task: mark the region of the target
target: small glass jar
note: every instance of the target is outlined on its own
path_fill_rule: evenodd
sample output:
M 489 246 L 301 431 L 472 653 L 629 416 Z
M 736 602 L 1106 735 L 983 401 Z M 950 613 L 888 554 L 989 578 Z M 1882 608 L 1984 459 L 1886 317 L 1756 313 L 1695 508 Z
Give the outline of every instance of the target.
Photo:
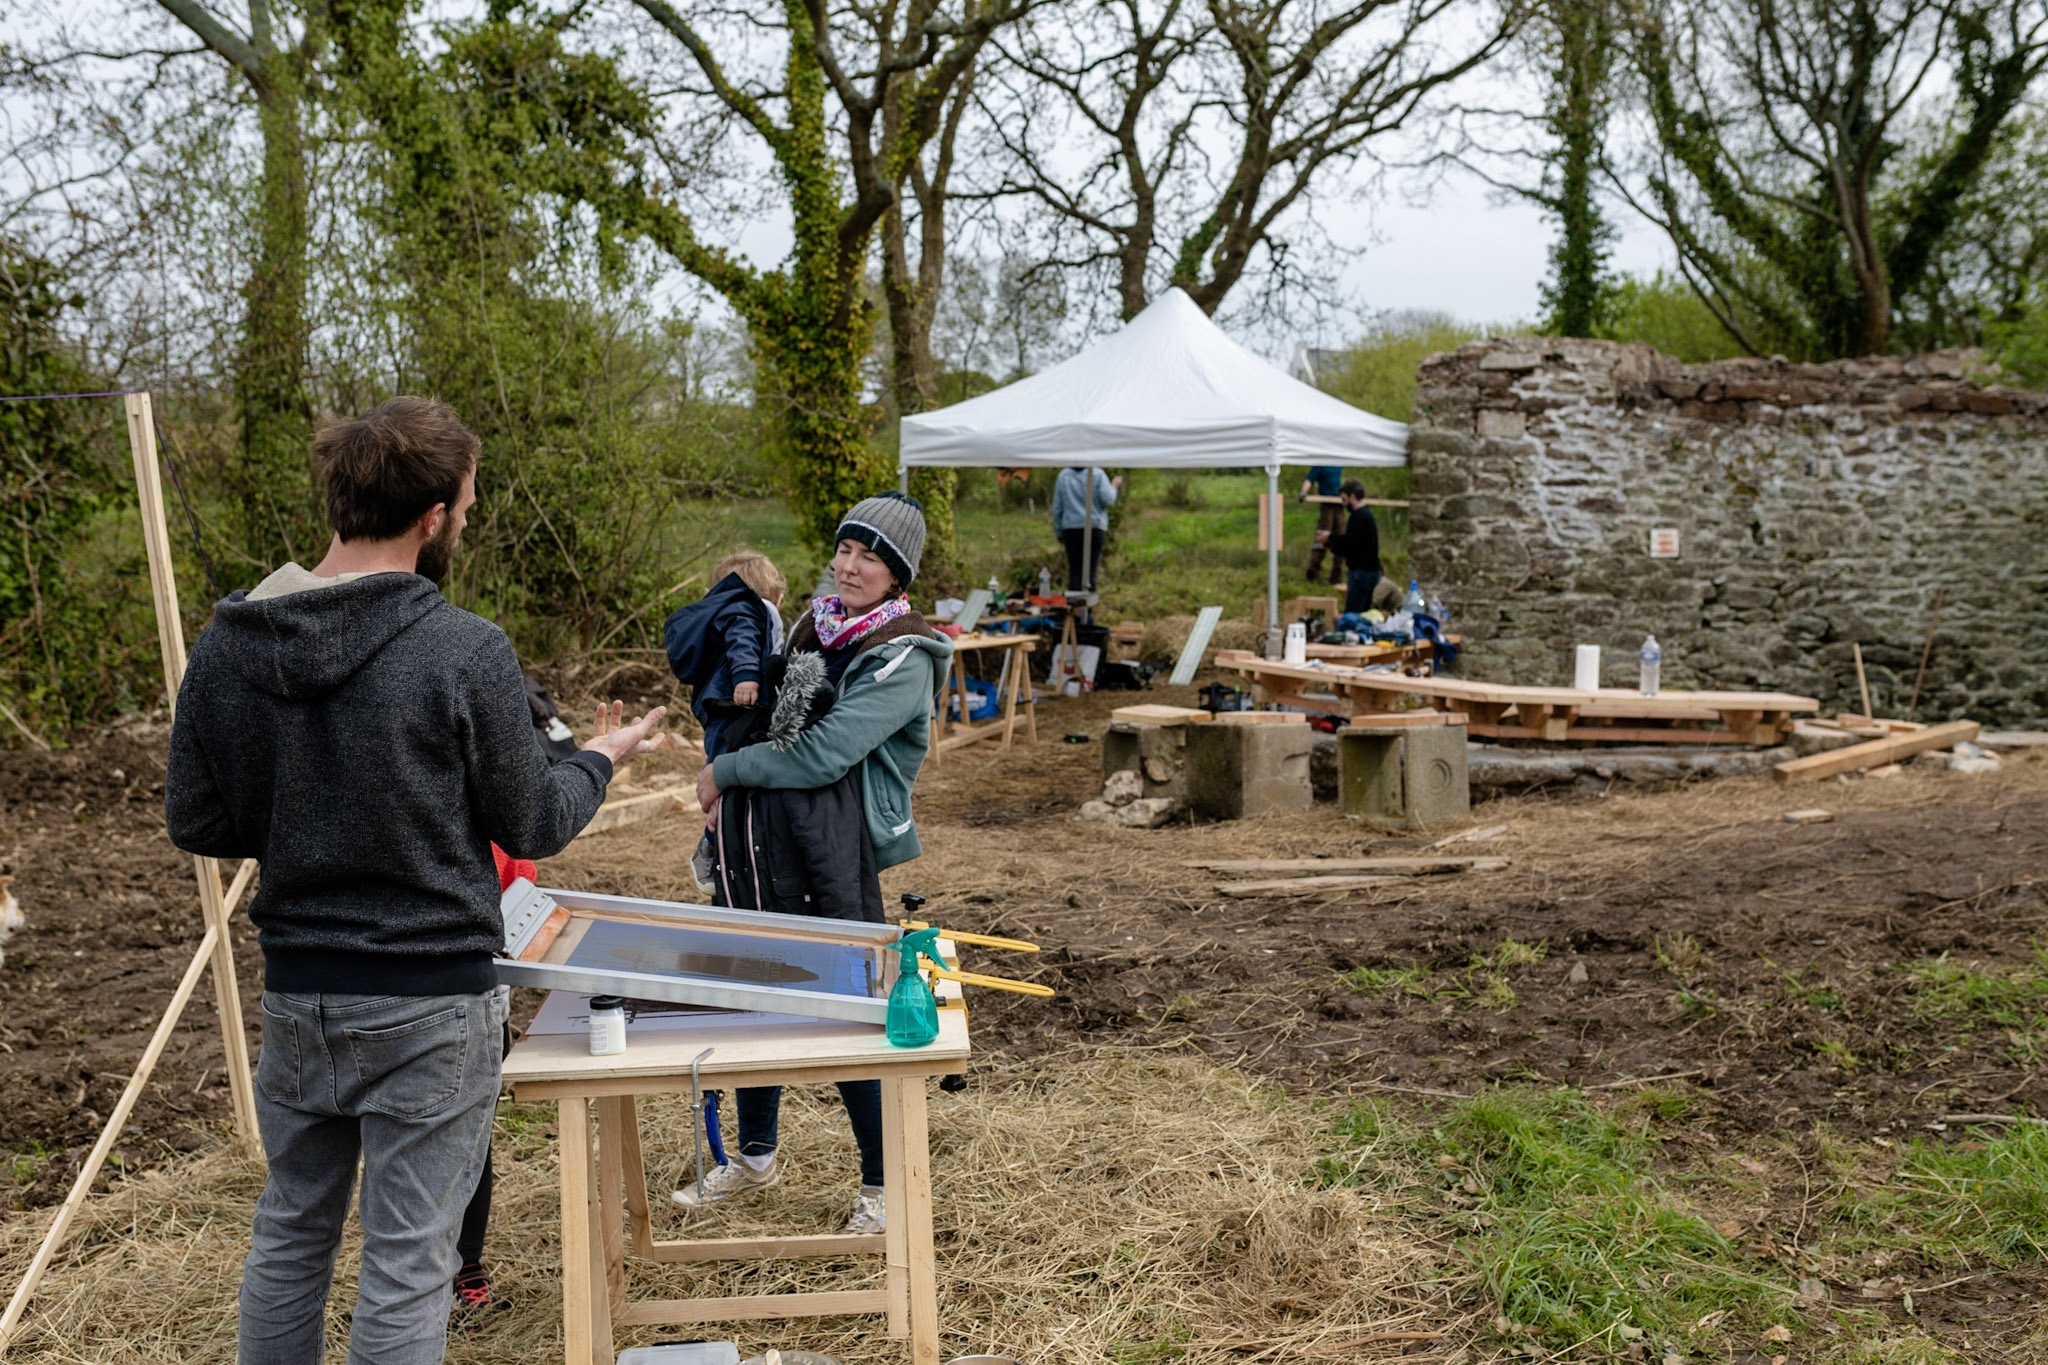
M 623 997 L 615 995 L 591 996 L 589 1008 L 590 1050 L 592 1056 L 604 1056 L 622 1054 L 626 1049 L 626 1023 Z

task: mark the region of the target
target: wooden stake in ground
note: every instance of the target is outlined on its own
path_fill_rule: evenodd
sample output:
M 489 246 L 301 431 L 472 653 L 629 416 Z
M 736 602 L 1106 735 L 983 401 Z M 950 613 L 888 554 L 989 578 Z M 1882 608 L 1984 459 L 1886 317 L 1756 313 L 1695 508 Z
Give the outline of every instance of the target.
M 173 715 L 187 660 L 159 472 L 151 398 L 147 392 L 126 395 L 125 405 L 157 623 L 167 699 Z M 212 858 L 194 857 L 204 922 L 214 933 L 212 952 L 213 979 L 237 1139 L 244 1148 L 255 1151 L 260 1145 L 253 1095 L 253 1084 L 229 928 L 218 863 Z
M 1859 643 L 1851 643 L 1862 706 L 1862 715 L 1866 720 L 1875 719 L 1872 706 L 1863 659 Z
M 1910 722 L 1917 708 L 1917 702 L 1930 657 L 1945 591 L 1945 585 L 1938 586 L 1930 618 L 1930 622 L 1905 717 Z

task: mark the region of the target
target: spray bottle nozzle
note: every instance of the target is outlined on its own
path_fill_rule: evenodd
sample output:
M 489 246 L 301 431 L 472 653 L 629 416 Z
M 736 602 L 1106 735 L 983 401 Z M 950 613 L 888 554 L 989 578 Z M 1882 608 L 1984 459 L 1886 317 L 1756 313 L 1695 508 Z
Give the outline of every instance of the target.
M 905 933 L 892 947 L 901 953 L 901 970 L 907 973 L 918 970 L 918 956 L 921 954 L 937 963 L 939 958 L 937 945 L 942 931 L 933 927 Z

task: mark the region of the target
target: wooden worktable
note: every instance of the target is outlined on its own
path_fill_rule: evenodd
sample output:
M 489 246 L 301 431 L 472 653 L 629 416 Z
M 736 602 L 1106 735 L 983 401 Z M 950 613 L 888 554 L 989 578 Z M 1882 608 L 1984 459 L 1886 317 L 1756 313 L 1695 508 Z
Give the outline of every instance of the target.
M 530 1034 L 515 1045 L 503 1066 L 518 1101 L 556 1101 L 559 1111 L 565 1362 L 569 1365 L 613 1365 L 613 1325 L 658 1325 L 886 1312 L 889 1336 L 911 1339 L 911 1365 L 937 1365 L 939 1354 L 925 1078 L 961 1071 L 970 1053 L 964 1009 L 941 1008 L 939 1038 L 922 1049 L 895 1048 L 875 1025 L 771 1016 L 713 1016 L 631 1034 L 625 1054 L 593 1058 L 584 1034 Z M 692 1091 L 691 1063 L 708 1047 L 697 1074 L 705 1089 L 881 1079 L 885 1145 L 885 1233 L 662 1241 L 653 1237 L 635 1097 Z M 883 1252 L 887 1267 L 885 1289 L 726 1297 L 627 1300 L 624 1258 L 669 1262 L 829 1256 Z
M 1537 739 L 1555 742 L 1585 741 L 1777 744 L 1790 729 L 1792 714 L 1819 710 L 1817 699 L 1769 692 L 1709 691 L 1665 691 L 1649 698 L 1629 689 L 1543 688 L 1361 670 L 1357 668 L 1293 666 L 1264 659 L 1248 651 L 1220 651 L 1216 663 L 1246 675 L 1263 700 L 1339 711 L 1358 717 L 1399 710 L 1405 697 L 1418 695 L 1441 709 L 1464 712 L 1475 737 Z
M 1011 748 L 1019 699 L 1030 686 L 1028 656 L 1036 649 L 1039 637 L 1031 633 L 991 634 L 976 631 L 956 637 L 947 681 L 938 702 L 943 734 L 933 746 L 934 752 L 942 752 L 999 736 L 1003 750 Z M 1007 651 L 998 680 L 999 718 L 979 724 L 969 723 L 969 693 L 966 686 L 965 655 L 990 650 Z M 945 697 L 949 691 L 956 697 L 961 715 L 958 722 L 944 720 Z M 1027 739 L 1036 743 L 1035 706 L 1026 703 Z

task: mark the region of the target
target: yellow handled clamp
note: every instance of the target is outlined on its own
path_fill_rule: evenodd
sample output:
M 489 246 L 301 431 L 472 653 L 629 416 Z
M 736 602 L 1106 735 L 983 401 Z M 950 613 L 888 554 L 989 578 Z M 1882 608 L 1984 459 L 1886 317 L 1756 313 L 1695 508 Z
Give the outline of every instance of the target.
M 1032 983 L 939 967 L 925 967 L 933 977 L 963 984 L 1008 991 L 1015 993 L 1044 998 L 1053 997 L 1056 993 L 1051 987 L 1036 983 Z
M 941 929 L 938 934 L 940 939 L 957 943 L 1021 952 L 1036 953 L 1040 951 L 1039 945 L 1025 941 L 947 929 Z M 898 921 L 899 926 L 907 930 L 917 931 L 931 927 L 927 922 L 906 919 Z

